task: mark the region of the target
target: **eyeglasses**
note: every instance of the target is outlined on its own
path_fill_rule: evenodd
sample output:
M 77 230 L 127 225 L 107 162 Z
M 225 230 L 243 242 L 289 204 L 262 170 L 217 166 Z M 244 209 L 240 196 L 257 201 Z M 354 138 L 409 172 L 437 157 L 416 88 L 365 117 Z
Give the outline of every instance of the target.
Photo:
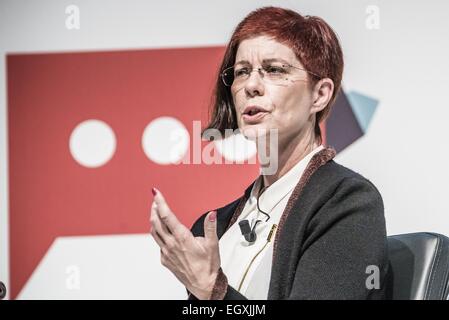
M 276 85 L 284 85 L 288 84 L 290 80 L 295 80 L 298 75 L 293 73 L 292 69 L 302 70 L 320 79 L 322 78 L 317 74 L 304 69 L 287 64 L 275 63 L 271 63 L 257 68 L 253 68 L 247 65 L 237 66 L 232 66 L 223 70 L 221 76 L 223 83 L 227 86 L 236 86 L 238 87 L 243 86 L 250 76 L 253 71 L 257 70 L 262 79 L 267 83 L 270 83 Z

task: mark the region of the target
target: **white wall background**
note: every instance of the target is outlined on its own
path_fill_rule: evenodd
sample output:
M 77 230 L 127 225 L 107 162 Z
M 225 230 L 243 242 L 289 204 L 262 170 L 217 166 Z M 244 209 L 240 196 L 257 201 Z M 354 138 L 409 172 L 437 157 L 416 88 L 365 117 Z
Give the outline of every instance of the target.
M 8 254 L 8 190 L 6 83 L 6 54 L 21 52 L 49 52 L 195 46 L 224 45 L 238 22 L 253 9 L 265 5 L 276 5 L 294 9 L 304 14 L 321 16 L 336 30 L 341 40 L 345 56 L 344 86 L 346 90 L 355 90 L 381 100 L 367 134 L 337 156 L 337 161 L 361 173 L 375 183 L 384 197 L 388 233 L 393 234 L 420 231 L 432 231 L 449 235 L 449 212 L 448 195 L 449 169 L 445 163 L 449 154 L 446 124 L 449 117 L 449 104 L 447 99 L 449 63 L 449 2 L 444 0 L 423 1 L 379 0 L 239 1 L 208 1 L 204 0 L 178 1 L 59 0 L 49 1 L 0 0 L 0 7 L 0 94 L 0 279 L 9 285 Z M 72 4 L 79 6 L 81 17 L 81 30 L 68 30 L 65 26 L 65 8 Z M 371 5 L 378 6 L 380 15 L 380 28 L 372 31 L 366 27 L 366 8 Z M 37 288 L 44 288 L 45 284 L 36 282 Z M 42 296 L 52 297 L 41 290 Z M 24 296 L 38 297 L 37 293 Z

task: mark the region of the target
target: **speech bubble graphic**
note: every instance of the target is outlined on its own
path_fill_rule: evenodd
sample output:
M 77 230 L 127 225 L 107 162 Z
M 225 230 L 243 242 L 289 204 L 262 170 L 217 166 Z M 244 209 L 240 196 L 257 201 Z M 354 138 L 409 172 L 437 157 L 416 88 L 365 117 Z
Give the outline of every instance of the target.
M 8 88 L 9 173 L 10 253 L 11 298 L 15 298 L 55 238 L 61 236 L 97 235 L 143 233 L 149 231 L 149 207 L 152 200 L 151 189 L 154 185 L 162 190 L 183 223 L 190 225 L 200 214 L 229 202 L 242 194 L 244 189 L 258 174 L 258 165 L 161 165 L 151 161 L 145 154 L 141 143 L 144 130 L 151 121 L 163 117 L 174 117 L 192 134 L 192 122 L 197 119 L 206 124 L 211 91 L 224 47 L 168 49 L 113 52 L 64 53 L 50 54 L 16 54 L 7 56 Z M 100 166 L 87 167 L 74 160 L 69 147 L 70 138 L 76 126 L 90 119 L 96 119 L 103 122 L 112 129 L 116 139 L 114 153 Z

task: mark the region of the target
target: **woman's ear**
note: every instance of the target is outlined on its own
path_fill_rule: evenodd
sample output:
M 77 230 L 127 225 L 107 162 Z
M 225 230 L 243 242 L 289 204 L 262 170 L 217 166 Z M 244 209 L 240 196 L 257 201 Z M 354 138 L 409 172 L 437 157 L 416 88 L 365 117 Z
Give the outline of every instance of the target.
M 323 78 L 318 81 L 313 88 L 312 97 L 313 99 L 313 103 L 311 107 L 311 113 L 317 113 L 323 110 L 328 104 L 332 97 L 334 89 L 334 85 L 333 81 L 329 78 Z

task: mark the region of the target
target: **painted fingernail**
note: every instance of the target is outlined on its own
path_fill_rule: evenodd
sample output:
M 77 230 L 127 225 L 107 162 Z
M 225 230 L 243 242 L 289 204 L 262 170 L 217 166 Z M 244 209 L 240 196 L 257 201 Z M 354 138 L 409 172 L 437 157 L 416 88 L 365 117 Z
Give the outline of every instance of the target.
M 214 210 L 215 211 L 211 211 L 211 213 L 209 215 L 209 221 L 214 222 L 216 220 L 216 216 L 217 212 Z
M 157 193 L 157 189 L 153 187 L 152 190 L 153 197 L 154 195 L 155 197 Z

